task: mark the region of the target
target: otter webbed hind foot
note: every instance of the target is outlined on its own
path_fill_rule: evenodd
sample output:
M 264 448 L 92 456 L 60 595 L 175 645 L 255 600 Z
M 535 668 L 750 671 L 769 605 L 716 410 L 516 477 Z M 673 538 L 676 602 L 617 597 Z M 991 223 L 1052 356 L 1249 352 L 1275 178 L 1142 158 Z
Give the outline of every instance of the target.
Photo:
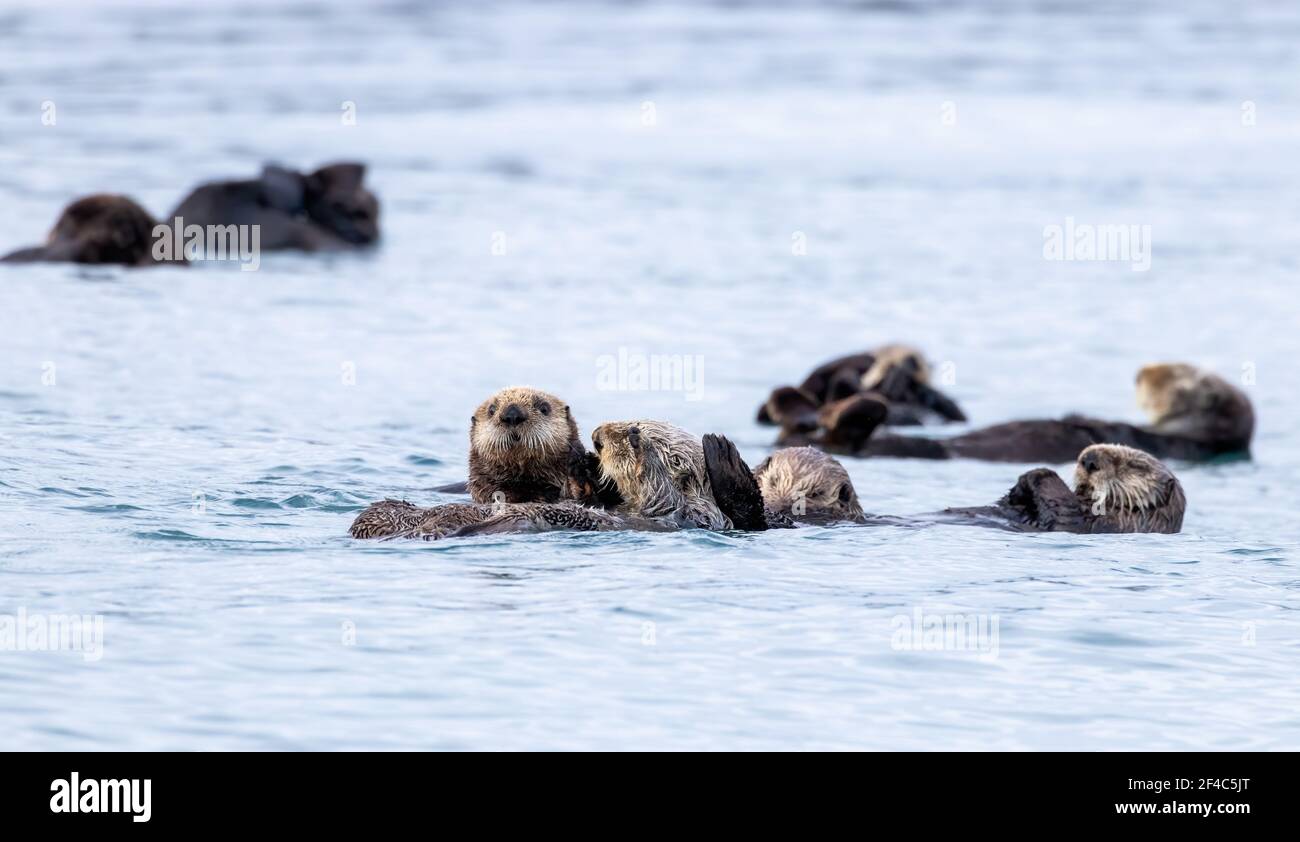
M 873 386 L 871 390 L 879 393 L 892 403 L 904 407 L 918 408 L 932 412 L 951 422 L 966 422 L 967 417 L 954 400 L 922 380 L 914 369 L 900 365 L 893 365 L 888 368 L 878 383 Z
M 703 438 L 703 444 L 706 470 L 714 498 L 719 508 L 732 522 L 736 529 L 751 531 L 762 531 L 768 529 L 768 520 L 759 486 L 752 473 L 733 443 L 723 435 L 707 434 Z
M 889 412 L 889 406 L 882 401 L 865 394 L 860 394 L 838 400 L 823 407 L 819 414 L 819 421 L 822 428 L 821 443 L 831 449 L 841 452 L 854 453 L 861 449 L 880 425 L 885 422 Z
M 1047 468 L 1039 468 L 1023 473 L 1012 488 L 995 504 L 988 506 L 944 509 L 941 519 L 953 522 L 964 522 L 1021 532 L 1063 532 L 1086 533 L 1090 531 L 1087 515 L 1078 498 L 1059 475 Z

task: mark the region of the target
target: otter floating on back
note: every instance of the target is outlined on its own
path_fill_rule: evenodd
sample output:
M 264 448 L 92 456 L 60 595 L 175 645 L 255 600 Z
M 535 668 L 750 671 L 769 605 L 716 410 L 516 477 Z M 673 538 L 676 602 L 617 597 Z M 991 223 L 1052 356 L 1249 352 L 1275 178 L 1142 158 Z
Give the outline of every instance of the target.
M 181 218 L 186 226 L 258 225 L 260 230 L 260 248 L 267 250 L 292 249 L 312 252 L 349 250 L 368 247 L 378 242 L 380 205 L 375 195 L 364 186 L 366 166 L 360 163 L 344 162 L 324 166 L 311 173 L 304 173 L 274 165 L 265 166 L 260 176 L 253 179 L 210 182 L 197 187 L 181 201 L 168 218 Z
M 1148 454 L 1124 445 L 1091 445 L 1077 456 L 1074 491 L 1052 470 L 1043 467 L 1024 473 L 1002 499 L 990 506 L 948 509 L 937 514 L 910 519 L 864 515 L 848 473 L 832 456 L 811 447 L 782 449 L 760 464 L 752 479 L 746 480 L 744 471 L 732 465 L 728 477 L 714 479 L 715 487 L 755 483 L 770 514 L 787 514 L 795 521 L 807 523 L 884 523 L 900 525 L 938 520 L 947 523 L 998 527 L 1020 532 L 1041 531 L 1091 533 L 1180 532 L 1187 500 L 1180 484 L 1167 467 Z
M 49 234 L 45 244 L 18 250 L 0 258 L 3 263 L 64 262 L 94 265 L 117 265 L 131 267 L 143 267 L 166 264 L 186 266 L 183 256 L 171 261 L 154 259 L 156 222 L 144 208 L 124 195 L 96 194 L 76 200 L 64 209 Z
M 889 425 L 919 425 L 932 420 L 964 422 L 967 418 L 956 402 L 932 386 L 929 365 L 919 350 L 903 344 L 888 344 L 867 352 L 840 357 L 817 366 L 798 387 L 782 386 L 773 390 L 757 413 L 758 423 L 777 425 L 794 435 L 813 433 L 819 426 L 818 411 L 844 399 L 863 394 L 869 395 L 887 406 L 882 423 Z M 791 440 L 787 444 L 803 443 Z
M 883 456 L 936 459 L 965 458 L 1013 462 L 1067 462 L 1091 444 L 1121 444 L 1145 451 L 1158 458 L 1200 461 L 1223 456 L 1248 456 L 1254 429 L 1254 411 L 1246 394 L 1219 376 L 1185 363 L 1149 365 L 1139 371 L 1136 381 L 1139 405 L 1150 414 L 1151 424 L 1143 426 L 1071 415 L 1059 420 L 1012 421 L 946 438 L 892 435 L 878 432 L 871 419 L 884 413 L 884 405 L 868 396 L 854 396 L 843 401 L 853 405 L 853 412 L 841 416 L 834 405 L 823 410 L 818 432 L 805 441 L 830 452 L 856 456 Z

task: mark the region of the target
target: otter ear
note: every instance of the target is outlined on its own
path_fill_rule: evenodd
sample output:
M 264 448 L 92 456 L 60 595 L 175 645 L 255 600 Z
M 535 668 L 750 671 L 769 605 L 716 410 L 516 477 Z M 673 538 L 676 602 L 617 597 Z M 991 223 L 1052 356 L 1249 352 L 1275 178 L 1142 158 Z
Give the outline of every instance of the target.
M 259 180 L 260 196 L 264 205 L 293 214 L 302 208 L 304 201 L 304 178 L 300 173 L 275 165 L 266 165 Z
M 322 167 L 307 177 L 308 187 L 313 193 L 321 194 L 334 192 L 343 193 L 354 193 L 360 189 L 364 179 L 365 165 L 357 163 L 341 163 Z

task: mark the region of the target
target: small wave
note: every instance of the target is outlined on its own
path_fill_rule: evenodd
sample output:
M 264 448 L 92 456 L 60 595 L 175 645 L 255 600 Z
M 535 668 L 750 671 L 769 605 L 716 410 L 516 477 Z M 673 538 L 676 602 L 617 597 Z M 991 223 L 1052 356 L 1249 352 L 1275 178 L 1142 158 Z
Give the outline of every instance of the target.
M 104 504 L 102 505 L 91 505 L 75 506 L 69 507 L 75 510 L 93 513 L 111 514 L 138 511 L 144 511 L 141 507 L 130 504 Z

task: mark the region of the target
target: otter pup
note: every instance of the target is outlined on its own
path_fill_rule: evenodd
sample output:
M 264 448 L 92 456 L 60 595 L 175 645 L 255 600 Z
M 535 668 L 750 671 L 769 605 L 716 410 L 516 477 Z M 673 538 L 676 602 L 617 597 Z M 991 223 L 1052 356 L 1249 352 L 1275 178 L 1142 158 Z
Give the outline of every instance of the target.
M 966 416 L 955 402 L 931 385 L 929 365 L 919 350 L 906 345 L 890 344 L 867 352 L 840 357 L 818 366 L 798 387 L 784 386 L 776 388 L 758 411 L 758 423 L 779 425 L 785 430 L 808 433 L 817 408 L 860 393 L 868 393 L 886 404 L 888 411 L 885 423 L 891 425 L 919 425 L 935 417 L 944 421 L 966 421 Z
M 1009 422 L 942 439 L 876 434 L 854 449 L 839 449 L 832 443 L 827 449 L 859 456 L 885 456 L 938 459 L 963 458 L 1015 462 L 1067 462 L 1090 444 L 1117 443 L 1143 450 L 1159 458 L 1201 461 L 1228 455 L 1248 456 L 1254 428 L 1254 413 L 1247 395 L 1217 375 L 1184 363 L 1148 365 L 1139 371 L 1136 380 L 1140 405 L 1149 412 L 1151 424 L 1143 426 L 1071 415 L 1059 420 L 1034 420 Z
M 605 423 L 596 428 L 592 436 L 602 476 L 613 483 L 624 501 L 619 510 L 644 517 L 673 519 L 684 525 L 716 530 L 733 528 L 732 521 L 720 510 L 710 485 L 704 450 L 701 441 L 682 429 L 660 421 L 643 420 Z
M 576 434 L 576 427 L 566 411 L 560 419 L 558 400 L 537 391 L 512 387 L 487 400 L 476 414 L 470 437 L 475 447 L 493 459 L 490 474 L 483 474 L 472 451 L 470 485 L 476 501 L 496 499 L 495 503 L 450 504 L 423 509 L 404 501 L 386 500 L 368 507 L 355 520 L 349 532 L 356 538 L 420 537 L 425 539 L 556 529 L 599 531 L 618 529 L 666 530 L 688 527 L 731 529 L 733 522 L 722 513 L 709 485 L 703 445 L 688 433 L 667 423 L 652 421 L 605 423 L 592 432 L 600 472 L 617 490 L 620 505 L 612 512 L 559 498 L 571 487 L 583 485 L 562 472 L 571 463 L 565 456 L 570 440 L 555 433 L 557 425 Z M 502 421 L 504 429 L 487 429 L 500 415 L 505 415 L 525 397 L 534 402 L 531 408 L 540 418 Z M 516 502 L 519 496 L 547 494 L 549 502 Z M 551 411 L 541 413 L 541 401 L 553 402 Z M 522 443 L 530 449 L 511 456 Z
M 766 507 L 775 512 L 790 512 L 797 520 L 808 523 L 865 522 L 866 518 L 847 470 L 834 458 L 815 448 L 806 446 L 783 449 L 767 457 L 753 472 Z
M 816 524 L 839 523 L 917 525 L 932 521 L 996 527 L 1023 532 L 1122 533 L 1178 533 L 1181 529 L 1186 501 L 1181 485 L 1169 469 L 1147 453 L 1122 445 L 1092 445 L 1078 455 L 1073 492 L 1055 472 L 1043 467 L 1024 473 L 1005 496 L 992 506 L 947 509 L 935 515 L 909 519 L 864 515 L 848 473 L 833 457 L 811 447 L 784 449 L 772 455 L 751 475 L 733 445 L 722 437 L 706 436 L 710 478 L 722 509 L 741 529 L 764 529 L 787 511 L 795 521 Z M 745 488 L 760 496 L 763 518 L 735 514 L 736 501 L 750 505 Z
M 154 251 L 156 222 L 144 208 L 128 197 L 119 195 L 99 194 L 79 199 L 68 205 L 57 220 L 44 245 L 21 249 L 1 258 L 0 262 L 67 262 L 101 265 L 119 265 L 131 267 L 151 266 L 171 261 L 185 266 L 183 256 L 174 261 L 155 260 Z
M 576 424 L 567 405 L 554 395 L 527 387 L 508 387 L 491 396 L 478 407 L 471 418 L 468 491 L 475 502 L 486 503 L 501 501 L 508 503 L 553 502 L 568 499 L 603 505 L 616 505 L 619 501 L 611 485 L 599 481 L 596 458 L 585 450 Z
M 358 163 L 336 163 L 307 174 L 268 164 L 257 179 L 213 182 L 201 185 L 191 192 L 172 212 L 168 219 L 180 217 L 186 225 L 260 225 L 260 247 L 267 250 L 337 251 L 369 246 L 379 239 L 379 203 L 375 195 L 364 187 L 365 165 Z

